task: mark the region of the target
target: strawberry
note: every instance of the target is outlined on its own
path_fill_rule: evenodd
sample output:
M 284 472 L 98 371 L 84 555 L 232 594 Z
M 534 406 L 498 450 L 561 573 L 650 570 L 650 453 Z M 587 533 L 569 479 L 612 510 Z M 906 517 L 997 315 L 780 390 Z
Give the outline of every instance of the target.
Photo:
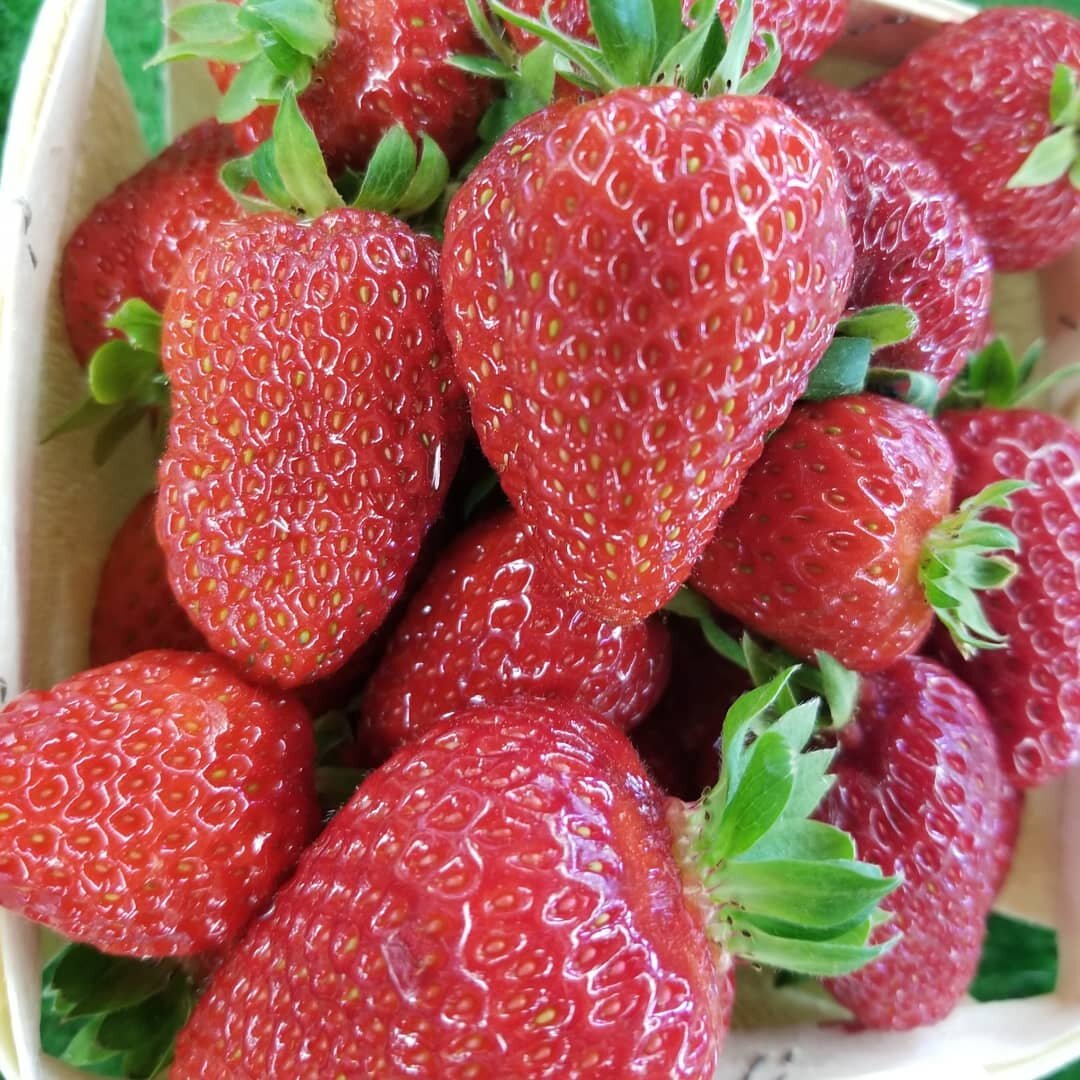
M 1030 486 L 1014 495 L 1012 509 L 991 511 L 990 522 L 1014 531 L 1020 539 L 1019 571 L 1003 590 L 987 595 L 986 612 L 993 625 L 1009 639 L 1006 647 L 964 661 L 940 634 L 937 639 L 939 653 L 960 676 L 979 689 L 1004 749 L 1006 769 L 1013 781 L 1025 788 L 1042 784 L 1080 762 L 1080 576 L 1077 543 L 1080 528 L 1080 434 L 1061 418 L 1030 410 L 986 408 L 943 412 L 939 421 L 958 462 L 956 498 L 964 498 L 983 485 L 1009 475 L 1023 478 Z
M 269 5 L 259 0 L 231 0 L 236 12 L 217 5 L 195 5 L 179 10 L 170 23 L 181 39 L 161 51 L 158 61 L 198 56 L 212 60 L 211 71 L 225 93 L 218 116 L 231 124 L 239 149 L 249 152 L 269 137 L 274 119 L 274 106 L 289 83 L 301 92 L 300 107 L 314 129 L 332 172 L 364 166 L 382 134 L 398 123 L 414 135 L 426 132 L 451 158 L 460 159 L 474 140 L 476 127 L 490 95 L 489 86 L 449 63 L 453 56 L 477 50 L 464 0 L 332 0 L 289 0 Z
M 237 152 L 230 131 L 211 120 L 186 133 L 97 204 L 75 230 L 64 249 L 60 273 L 61 298 L 68 335 L 78 360 L 85 364 L 100 345 L 116 336 L 105 323 L 127 298 L 140 298 L 159 310 L 164 303 L 170 278 L 182 256 L 214 223 L 239 215 L 238 206 L 217 178 L 221 166 Z
M 653 86 L 624 89 L 531 119 L 527 141 L 512 130 L 455 197 L 447 220 L 444 277 L 448 328 L 480 441 L 511 501 L 530 529 L 553 582 L 586 611 L 609 622 L 634 624 L 658 609 L 685 580 L 769 431 L 783 420 L 827 345 L 846 298 L 852 256 L 839 185 L 826 144 L 773 98 L 695 98 L 680 88 Z M 725 57 L 716 78 L 742 64 Z
M 220 660 L 209 654 L 156 651 L 77 675 L 46 691 L 26 691 L 0 712 L 0 904 L 103 951 L 142 956 L 189 955 L 221 948 L 235 938 L 288 872 L 318 824 L 313 768 L 314 746 L 307 714 L 297 704 L 246 685 Z
M 906 305 L 917 317 L 917 330 L 908 341 L 880 350 L 873 361 L 881 367 L 926 372 L 946 389 L 971 353 L 982 347 L 987 333 L 991 291 L 991 265 L 987 248 L 957 197 L 948 188 L 937 169 L 905 138 L 895 133 L 854 94 L 805 78 L 789 82 L 781 96 L 806 122 L 817 129 L 832 145 L 838 170 L 843 178 L 855 255 L 855 273 L 850 303 L 855 307 L 894 304 Z
M 796 406 L 784 427 L 770 439 L 694 573 L 694 583 L 716 606 L 796 655 L 811 658 L 817 650 L 826 651 L 847 668 L 865 672 L 880 671 L 919 647 L 931 629 L 935 607 L 965 648 L 989 647 L 1001 642 L 981 614 L 973 589 L 1002 584 L 1011 565 L 985 552 L 1015 545 L 1015 537 L 995 531 L 986 545 L 978 510 L 1008 493 L 993 488 L 950 519 L 955 462 L 944 437 L 922 410 L 878 395 L 863 394 Z
M 178 1041 L 172 1076 L 192 1080 L 207 1077 L 459 1077 L 493 1075 L 701 1078 L 713 1076 L 731 1008 L 733 957 L 766 955 L 802 970 L 851 969 L 875 955 L 865 944 L 878 899 L 896 883 L 855 861 L 849 838 L 824 825 L 799 821 L 820 798 L 829 755 L 796 757 L 814 723 L 812 704 L 769 723 L 777 684 L 741 701 L 725 728 L 727 767 L 717 790 L 695 808 L 664 798 L 651 782 L 625 736 L 575 703 L 501 705 L 460 714 L 435 726 L 373 773 L 305 855 L 295 876 L 216 974 Z M 829 856 L 821 863 L 799 857 L 801 838 Z M 821 890 L 796 896 L 809 873 Z M 751 725 L 762 733 L 750 748 L 745 743 Z
M 289 688 L 313 682 L 341 668 L 380 626 L 395 602 L 442 503 L 463 447 L 465 419 L 441 321 L 437 246 L 389 215 L 347 208 L 325 174 L 313 135 L 290 95 L 281 107 L 273 140 L 250 161 L 237 164 L 240 185 L 246 168 L 278 173 L 267 186 L 284 201 L 316 215 L 302 222 L 274 210 L 219 226 L 180 264 L 163 318 L 162 363 L 170 388 L 172 409 L 168 447 L 160 463 L 157 529 L 173 591 L 211 646 L 258 680 Z M 396 128 L 376 150 L 381 205 L 392 188 L 416 204 L 418 183 L 428 189 L 428 146 L 418 164 L 412 139 Z M 366 177 L 360 191 L 361 206 L 372 190 Z M 427 189 L 422 206 L 438 193 Z
M 1041 268 L 1080 241 L 1080 166 L 1078 162 L 1080 103 L 1077 80 L 1080 69 L 1080 21 L 1064 13 L 1032 7 L 984 10 L 965 22 L 946 27 L 867 88 L 868 101 L 892 126 L 916 143 L 966 205 L 978 230 L 987 241 L 996 269 L 1008 271 Z
M 206 642 L 171 593 L 166 574 L 165 559 L 155 535 L 154 522 L 155 495 L 151 493 L 143 497 L 127 517 L 111 543 L 101 574 L 91 623 L 90 662 L 95 667 L 112 663 L 151 649 L 167 649 L 181 651 L 199 651 L 206 648 Z
M 819 818 L 851 833 L 861 855 L 890 873 L 903 874 L 903 883 L 882 905 L 894 918 L 878 935 L 901 933 L 901 940 L 892 950 L 863 969 L 827 982 L 831 991 L 864 1028 L 905 1029 L 941 1021 L 961 999 L 976 971 L 990 906 L 1007 865 L 1016 828 L 1016 800 L 1003 775 L 994 734 L 982 706 L 968 687 L 934 662 L 918 657 L 904 659 L 887 671 L 865 679 L 856 720 L 840 732 L 840 750 L 834 769 L 837 780 L 818 813 Z
M 302 224 L 282 215 L 257 215 L 217 230 L 180 265 L 164 316 L 163 361 L 173 394 L 169 444 L 159 470 L 158 530 L 174 592 L 211 645 L 263 679 L 289 688 L 338 669 L 380 624 L 398 595 L 451 479 L 464 437 L 459 394 L 448 372 L 449 356 L 439 317 L 438 254 L 435 245 L 387 216 L 344 209 Z
M 621 629 L 579 612 L 547 584 L 525 530 L 508 509 L 471 528 L 448 550 L 411 603 L 365 693 L 361 707 L 361 738 L 379 758 L 425 731 L 441 717 L 479 703 L 495 704 L 519 695 L 581 702 L 601 717 L 625 729 L 640 720 L 661 694 L 669 669 L 669 641 L 665 627 L 656 622 Z
M 811 66 L 841 34 L 847 14 L 848 0 L 758 0 L 753 4 L 754 35 L 748 50 L 747 63 L 752 67 L 764 61 L 769 48 L 765 34 L 771 34 L 779 41 L 780 59 L 775 79 L 779 85 Z M 576 38 L 595 38 L 587 0 L 554 0 L 547 6 L 543 0 L 509 0 L 507 7 L 537 19 L 547 7 L 548 16 L 555 27 Z M 716 7 L 725 31 L 731 32 L 739 11 L 739 0 L 719 0 Z M 507 27 L 511 40 L 521 51 L 536 45 L 537 37 L 511 22 Z M 695 0 L 682 0 L 684 18 L 691 22 Z

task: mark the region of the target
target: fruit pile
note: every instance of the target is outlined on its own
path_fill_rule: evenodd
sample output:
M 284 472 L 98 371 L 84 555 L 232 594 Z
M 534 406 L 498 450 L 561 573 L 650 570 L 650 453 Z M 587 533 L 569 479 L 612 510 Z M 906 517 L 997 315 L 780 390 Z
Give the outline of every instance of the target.
M 52 433 L 94 426 L 96 458 L 125 453 L 130 431 L 148 423 L 162 436 L 157 482 L 120 529 L 104 564 L 88 645 L 93 669 L 15 699 L 0 714 L 0 902 L 71 939 L 46 973 L 45 1000 L 54 1018 L 92 1017 L 67 1060 L 112 1075 L 234 1078 L 501 1077 L 712 1078 L 746 966 L 811 981 L 852 1028 L 908 1029 L 946 1017 L 972 982 L 991 906 L 1009 867 L 1023 793 L 1080 762 L 1080 434 L 1034 408 L 1037 347 L 1017 360 L 991 329 L 992 272 L 1042 267 L 1080 242 L 1080 21 L 1042 9 L 998 9 L 942 31 L 893 70 L 850 92 L 805 74 L 844 27 L 845 0 L 553 0 L 240 1 L 181 9 L 161 59 L 205 58 L 223 90 L 219 116 L 187 133 L 95 207 L 67 242 L 59 282 L 71 345 L 87 373 L 87 396 Z

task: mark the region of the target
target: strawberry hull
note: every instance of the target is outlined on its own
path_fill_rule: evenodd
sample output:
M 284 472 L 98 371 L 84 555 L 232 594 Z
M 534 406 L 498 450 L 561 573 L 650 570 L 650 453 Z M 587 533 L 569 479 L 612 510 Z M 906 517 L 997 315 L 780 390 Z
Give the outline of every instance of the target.
M 151 487 L 153 449 L 132 439 L 122 462 L 97 472 L 90 467 L 87 440 L 37 448 L 39 411 L 53 418 L 75 397 L 79 380 L 47 291 L 60 248 L 74 223 L 107 191 L 141 164 L 136 124 L 111 58 L 99 58 L 104 4 L 96 0 L 49 0 L 14 117 L 0 209 L 0 414 L 0 471 L 0 673 L 10 690 L 50 683 L 85 665 L 86 637 L 98 574 L 109 540 L 140 495 Z M 790 1080 L 850 1080 L 867 1077 L 901 1080 L 916 1075 L 970 1076 L 988 1067 L 1033 1080 L 1077 1056 L 1080 939 L 1076 922 L 1080 853 L 1062 838 L 1061 817 L 1080 818 L 1080 801 L 1070 781 L 1028 798 L 1016 866 L 1001 902 L 1007 909 L 1060 927 L 1063 977 L 1057 995 L 990 1006 L 963 1005 L 944 1023 L 912 1037 L 795 1027 L 800 1014 L 757 1014 L 772 1030 L 734 1028 L 728 1037 L 718 1077 L 742 1077 L 753 1064 L 762 1075 L 785 1072 Z M 13 917 L 0 913 L 0 1071 L 10 1080 L 73 1075 L 39 1056 L 35 1026 L 41 967 L 38 933 Z M 1005 285 L 1004 319 L 1031 337 L 1043 302 L 1052 360 L 1076 359 L 1078 338 L 1060 319 L 1076 320 L 1080 266 L 1075 262 Z M 934 19 L 955 20 L 968 13 L 961 5 L 934 2 L 914 8 L 855 3 L 843 49 L 890 64 L 932 30 Z M 176 72 L 175 101 L 189 120 L 209 114 L 194 88 L 203 71 Z

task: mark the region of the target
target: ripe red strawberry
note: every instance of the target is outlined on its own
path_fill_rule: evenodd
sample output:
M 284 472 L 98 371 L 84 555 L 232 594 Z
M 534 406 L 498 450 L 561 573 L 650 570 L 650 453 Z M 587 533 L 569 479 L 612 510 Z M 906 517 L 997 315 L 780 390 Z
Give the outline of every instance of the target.
M 667 629 L 657 621 L 625 628 L 603 623 L 577 610 L 548 585 L 525 530 L 508 509 L 473 527 L 448 550 L 412 601 L 367 689 L 361 707 L 361 740 L 379 759 L 427 730 L 440 718 L 475 704 L 494 704 L 519 696 L 576 701 L 625 730 L 644 717 L 662 691 L 669 671 L 670 651 Z
M 278 95 L 289 77 L 299 91 L 302 111 L 314 129 L 332 172 L 364 166 L 380 137 L 395 124 L 402 124 L 412 134 L 428 133 L 452 159 L 460 159 L 473 142 L 478 122 L 490 97 L 490 82 L 467 75 L 449 62 L 453 56 L 479 50 L 464 0 L 336 0 L 290 0 L 276 7 L 232 0 L 239 10 L 229 31 L 208 42 L 203 35 L 186 37 L 192 19 L 187 15 L 180 30 L 181 44 L 165 49 L 161 58 L 200 56 L 227 63 L 211 63 L 211 72 L 226 95 L 218 117 L 231 121 L 238 146 L 248 152 L 270 137 L 275 107 L 256 103 Z M 251 93 L 254 79 L 269 78 L 268 92 Z M 238 46 L 246 50 L 240 67 L 233 64 Z
M 695 99 L 684 91 L 659 86 L 615 91 L 600 100 L 560 109 L 551 128 L 515 155 L 521 140 L 514 130 L 457 194 L 447 222 L 444 279 L 448 327 L 482 447 L 532 533 L 553 580 L 583 608 L 602 619 L 632 624 L 658 609 L 685 580 L 768 432 L 783 420 L 826 346 L 846 299 L 852 257 L 839 186 L 828 147 L 780 103 L 764 98 Z M 541 131 L 546 118 L 531 121 L 530 134 Z
M 90 664 L 96 667 L 115 662 L 150 649 L 167 649 L 183 651 L 199 651 L 206 648 L 206 642 L 173 596 L 167 580 L 164 555 L 157 541 L 154 525 L 155 496 L 150 492 L 138 502 L 113 539 L 102 570 L 91 624 Z
M 955 462 L 944 437 L 923 411 L 878 395 L 866 394 L 797 405 L 784 427 L 770 439 L 694 574 L 694 583 L 718 608 L 798 656 L 812 658 L 817 649 L 829 653 L 847 668 L 865 672 L 882 670 L 918 647 L 930 631 L 940 588 L 954 599 L 953 630 L 975 647 L 994 644 L 993 632 L 979 618 L 973 589 L 983 587 L 981 572 L 998 566 L 978 553 L 1001 548 L 1006 538 L 994 536 L 994 546 L 981 547 L 978 523 L 969 512 L 955 521 L 943 521 L 951 509 Z
M 841 34 L 847 14 L 848 0 L 756 0 L 753 6 L 754 35 L 748 51 L 746 67 L 754 67 L 765 59 L 767 49 L 762 35 L 770 31 L 778 40 L 781 52 L 775 83 L 781 84 L 811 66 Z M 588 8 L 588 0 L 552 0 L 548 9 L 552 24 L 573 37 L 594 39 Z M 524 14 L 539 18 L 545 7 L 545 0 L 506 0 L 509 7 Z M 738 0 L 719 0 L 717 6 L 724 29 L 731 31 L 739 6 Z M 508 24 L 509 35 L 518 49 L 527 50 L 539 40 L 519 27 Z M 694 0 L 682 0 L 683 16 L 689 21 Z
M 291 688 L 339 669 L 379 626 L 399 594 L 452 476 L 464 441 L 461 396 L 449 372 L 448 351 L 439 316 L 438 255 L 434 243 L 384 215 L 339 209 L 305 224 L 277 214 L 257 215 L 219 229 L 184 261 L 175 279 L 164 319 L 163 364 L 173 390 L 169 445 L 160 467 L 157 527 L 174 591 L 210 644 L 262 680 Z
M 219 948 L 235 938 L 289 870 L 318 825 L 313 769 L 314 746 L 307 713 L 294 703 L 246 685 L 222 661 L 208 654 L 156 651 L 72 677 L 48 691 L 25 692 L 0 713 L 0 904 L 104 951 L 141 956 L 189 955 Z
M 964 995 L 978 965 L 987 914 L 1008 863 L 1016 825 L 1017 801 L 1003 775 L 992 727 L 973 692 L 939 665 L 919 657 L 904 659 L 887 671 L 865 679 L 856 720 L 840 732 L 840 752 L 834 767 L 837 780 L 818 813 L 819 818 L 851 833 L 861 856 L 905 880 L 881 905 L 895 917 L 876 932 L 881 940 L 900 931 L 902 939 L 891 951 L 861 970 L 828 982 L 831 991 L 864 1028 L 905 1029 L 940 1021 Z
M 965 203 L 979 231 L 986 240 L 997 270 L 1025 270 L 1045 265 L 1080 241 L 1080 202 L 1075 131 L 1080 113 L 1075 77 L 1080 70 L 1080 21 L 1062 12 L 1030 7 L 987 10 L 941 31 L 868 88 L 868 101 L 891 125 L 914 141 Z M 1024 174 L 1018 175 L 1036 146 L 1053 134 L 1054 140 Z M 1058 66 L 1072 70 L 1056 75 L 1060 90 L 1050 97 Z
M 533 703 L 476 710 L 445 721 L 403 749 L 368 779 L 305 856 L 295 876 L 218 971 L 178 1041 L 172 1076 L 186 1080 L 214 1077 L 358 1078 L 375 1076 L 454 1077 L 501 1075 L 556 1076 L 711 1078 L 729 1019 L 733 952 L 752 948 L 753 928 L 739 933 L 754 902 L 733 906 L 722 894 L 757 872 L 739 857 L 784 817 L 785 799 L 759 801 L 753 822 L 724 815 L 724 790 L 699 812 L 663 798 L 620 731 L 574 706 Z M 755 784 L 765 756 L 777 769 L 775 792 L 793 791 L 791 743 L 808 737 L 813 709 L 761 738 L 766 751 L 745 750 L 746 723 L 763 722 L 769 690 L 731 724 L 729 750 Z M 870 926 L 876 901 L 893 883 L 854 861 L 848 838 L 817 824 L 813 834 L 834 849 L 844 871 L 822 865 L 820 874 L 859 885 L 828 900 Z M 853 947 L 832 941 L 838 928 L 820 926 L 814 943 L 787 938 L 774 922 L 772 941 L 818 966 Z M 815 901 L 799 897 L 796 919 L 814 921 Z M 793 875 L 819 869 L 794 857 L 786 866 Z M 803 790 L 816 803 L 821 784 L 807 773 Z M 724 886 L 701 878 L 722 861 Z M 770 896 L 781 919 L 792 913 L 783 897 Z M 734 806 L 740 804 L 741 783 L 727 775 Z
M 844 183 L 855 254 L 854 281 L 849 303 L 856 308 L 887 304 L 903 304 L 915 313 L 919 326 L 911 339 L 876 352 L 874 363 L 881 367 L 927 372 L 946 388 L 958 373 L 970 354 L 983 346 L 988 328 L 992 270 L 987 248 L 957 197 L 949 190 L 937 169 L 905 138 L 894 132 L 856 95 L 806 78 L 790 82 L 782 94 L 785 101 L 831 143 Z
M 215 222 L 237 216 L 240 208 L 218 178 L 220 167 L 237 152 L 230 131 L 211 120 L 189 131 L 101 201 L 79 225 L 65 246 L 60 274 L 61 299 L 69 338 L 78 360 L 84 364 L 101 344 L 120 335 L 104 324 L 126 299 L 140 298 L 159 310 L 165 302 L 169 280 L 184 253 Z
M 939 422 L 957 459 L 957 498 L 963 498 L 986 483 L 1011 475 L 1027 480 L 1029 487 L 1013 496 L 1013 509 L 991 511 L 989 519 L 1014 531 L 1020 539 L 1017 575 L 1001 590 L 987 596 L 984 607 L 992 624 L 1009 639 L 1005 648 L 963 661 L 940 634 L 938 644 L 946 663 L 981 693 L 1003 747 L 1006 767 L 1013 781 L 1024 787 L 1041 785 L 1080 761 L 1080 480 L 1080 435 L 1064 419 L 1034 411 L 984 409 L 942 412 Z

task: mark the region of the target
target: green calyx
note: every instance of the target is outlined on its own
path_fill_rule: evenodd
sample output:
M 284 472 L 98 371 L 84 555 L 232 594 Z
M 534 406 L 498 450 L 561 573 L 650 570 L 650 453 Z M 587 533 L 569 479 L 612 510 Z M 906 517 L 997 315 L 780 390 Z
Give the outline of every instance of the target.
M 354 738 L 351 724 L 346 713 L 340 710 L 331 710 L 317 717 L 313 724 L 316 746 L 316 788 L 321 808 L 326 816 L 331 816 L 348 802 L 368 773 L 364 770 L 341 764 L 342 753 L 352 745 Z
M 244 209 L 255 214 L 279 209 L 311 219 L 336 208 L 349 208 L 394 213 L 404 218 L 424 212 L 442 196 L 449 178 L 449 163 L 439 146 L 427 135 L 421 135 L 419 154 L 414 138 L 400 125 L 390 128 L 378 143 L 363 175 L 348 173 L 341 184 L 353 189 L 347 201 L 331 180 L 315 134 L 299 109 L 295 93 L 290 87 L 284 92 L 274 123 L 271 137 L 246 157 L 227 162 L 221 170 L 221 180 Z M 262 194 L 251 194 L 253 184 Z
M 852 837 L 833 826 L 809 819 L 834 781 L 828 772 L 836 750 L 808 748 L 816 728 L 818 701 L 812 700 L 787 708 L 782 701 L 795 669 L 786 669 L 764 685 L 740 697 L 726 715 L 722 736 L 722 767 L 718 783 L 689 809 L 686 836 L 680 854 L 687 869 L 700 879 L 714 907 L 709 925 L 711 935 L 726 951 L 754 962 L 814 976 L 837 976 L 866 965 L 894 945 L 897 939 L 870 945 L 871 933 L 888 918 L 878 904 L 901 883 L 899 877 L 886 877 L 877 866 L 858 860 Z
M 813 699 L 820 699 L 823 706 L 819 716 L 819 730 L 838 730 L 853 718 L 859 698 L 860 678 L 829 654 L 820 650 L 816 652 L 816 663 L 802 663 L 779 647 L 763 645 L 746 632 L 738 640 L 719 626 L 707 599 L 686 585 L 665 605 L 665 611 L 697 621 L 707 643 L 721 656 L 747 673 L 756 688 L 771 683 L 781 672 L 789 672 L 789 677 L 779 692 L 777 706 L 786 710 Z
M 43 971 L 40 1030 L 43 1051 L 72 1067 L 107 1076 L 120 1076 L 138 1080 L 159 1076 L 172 1059 L 176 1036 L 190 1015 L 196 998 L 193 981 L 178 963 L 171 961 L 151 961 L 104 955 L 85 944 L 68 944 L 49 962 Z
M 146 417 L 161 432 L 167 429 L 169 390 L 160 362 L 162 321 L 160 314 L 141 299 L 129 299 L 107 322 L 107 326 L 121 331 L 127 340 L 109 340 L 94 353 L 87 366 L 87 396 L 45 436 L 44 442 L 66 433 L 91 427 L 98 428 L 92 458 L 98 466 L 108 459 L 122 440 Z
M 1037 340 L 1018 359 L 1003 339 L 998 338 L 970 357 L 964 369 L 953 383 L 941 404 L 941 409 L 958 409 L 987 407 L 1005 409 L 1026 405 L 1040 398 L 1059 383 L 1080 377 L 1080 364 L 1067 365 L 1039 380 L 1034 379 L 1035 369 L 1043 355 L 1043 343 Z
M 299 93 L 311 83 L 313 67 L 334 42 L 333 4 L 326 0 L 245 0 L 241 5 L 225 2 L 196 3 L 178 10 L 171 18 L 167 27 L 178 40 L 165 45 L 150 63 L 157 64 L 178 59 L 199 58 L 235 65 L 239 68 L 222 100 L 217 115 L 222 122 L 239 121 L 260 105 L 279 103 L 288 87 Z
M 1020 546 L 1016 535 L 1007 527 L 983 521 L 980 515 L 992 508 L 1010 509 L 1010 496 L 1028 486 L 1025 481 L 1007 480 L 991 484 L 962 503 L 955 513 L 943 519 L 925 538 L 920 560 L 919 578 L 928 601 L 952 638 L 961 655 L 969 659 L 979 650 L 1004 648 L 1008 639 L 997 632 L 988 621 L 978 597 L 978 591 L 1004 588 L 1018 571 L 1014 562 L 999 552 L 1018 552 Z
M 1080 73 L 1064 64 L 1056 64 L 1049 99 L 1049 115 L 1053 130 L 1036 145 L 1006 185 L 1008 189 L 1028 188 L 1052 184 L 1067 175 L 1073 188 L 1080 190 Z
M 851 313 L 838 323 L 833 340 L 811 375 L 804 398 L 817 401 L 855 394 L 868 390 L 897 398 L 931 413 L 940 396 L 940 386 L 935 378 L 925 373 L 875 366 L 871 358 L 877 350 L 909 340 L 918 329 L 918 318 L 912 310 L 903 305 L 891 304 L 870 307 Z
M 717 10 L 717 0 L 699 0 L 690 11 L 689 25 L 683 21 L 681 0 L 589 0 L 589 15 L 596 40 L 577 39 L 555 27 L 546 8 L 540 18 L 524 15 L 500 0 L 489 0 L 490 10 L 504 22 L 530 32 L 554 49 L 554 71 L 569 81 L 591 91 L 603 93 L 625 86 L 664 85 L 679 86 L 698 96 L 733 93 L 754 94 L 762 91 L 777 69 L 781 54 L 774 34 L 762 33 L 767 52 L 765 59 L 748 73 L 743 71 L 753 34 L 752 0 L 741 0 L 730 34 L 726 33 Z M 477 30 L 495 57 L 498 64 L 485 71 L 480 64 L 467 69 L 475 73 L 504 78 L 518 68 L 511 47 L 479 10 L 479 2 L 469 2 Z

